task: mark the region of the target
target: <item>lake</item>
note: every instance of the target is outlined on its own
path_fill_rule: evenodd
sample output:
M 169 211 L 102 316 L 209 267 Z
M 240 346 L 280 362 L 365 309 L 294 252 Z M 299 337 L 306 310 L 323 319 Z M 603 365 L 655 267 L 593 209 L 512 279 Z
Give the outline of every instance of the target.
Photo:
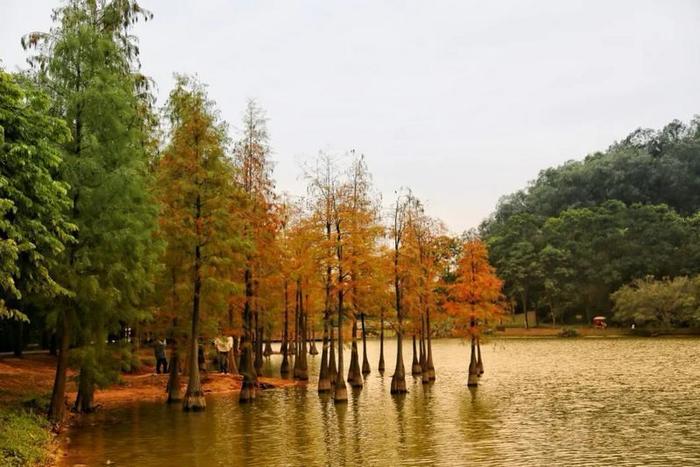
M 466 387 L 469 346 L 457 339 L 435 340 L 433 349 L 437 380 L 429 386 L 410 376 L 411 350 L 410 339 L 404 349 L 409 394 L 399 397 L 388 394 L 395 355 L 395 341 L 387 341 L 385 352 L 387 371 L 382 377 L 376 370 L 379 345 L 374 339 L 367 343 L 372 370 L 362 391 L 349 390 L 349 403 L 336 406 L 328 396 L 319 396 L 315 386 L 320 356 L 309 358 L 310 386 L 263 391 L 252 405 L 238 405 L 237 395 L 209 396 L 205 413 L 184 413 L 179 405 L 170 406 L 150 402 L 133 404 L 85 417 L 83 426 L 72 430 L 69 455 L 63 459 L 64 465 L 210 466 L 221 465 L 544 465 L 700 465 L 700 339 L 653 338 L 490 339 L 483 346 L 485 373 L 476 389 Z M 276 375 L 281 357 L 275 354 L 266 364 L 265 374 Z

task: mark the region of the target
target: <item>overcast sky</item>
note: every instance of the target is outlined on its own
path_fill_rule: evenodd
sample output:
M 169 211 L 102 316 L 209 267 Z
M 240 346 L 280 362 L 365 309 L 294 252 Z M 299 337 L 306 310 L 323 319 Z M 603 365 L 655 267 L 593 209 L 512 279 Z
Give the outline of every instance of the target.
M 141 4 L 155 13 L 154 21 L 138 25 L 143 71 L 156 80 L 161 104 L 173 83 L 173 72 L 198 74 L 235 133 L 247 98 L 255 98 L 267 111 L 278 189 L 297 194 L 305 192 L 299 165 L 322 149 L 339 155 L 351 149 L 365 154 L 377 186 L 388 204 L 396 188 L 406 186 L 427 203 L 429 213 L 444 220 L 453 233 L 475 226 L 494 209 L 499 197 L 522 187 L 542 169 L 603 149 L 639 126 L 657 128 L 674 119 L 688 120 L 700 111 L 700 0 L 470 1 L 227 1 L 141 0 Z M 7 71 L 26 66 L 19 40 L 23 33 L 50 28 L 50 12 L 59 0 L 0 0 L 0 56 Z

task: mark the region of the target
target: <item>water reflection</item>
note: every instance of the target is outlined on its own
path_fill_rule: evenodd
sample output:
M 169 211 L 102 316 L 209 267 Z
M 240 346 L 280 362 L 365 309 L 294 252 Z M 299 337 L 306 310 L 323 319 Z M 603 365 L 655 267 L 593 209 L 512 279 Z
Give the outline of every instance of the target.
M 479 388 L 467 388 L 466 364 L 469 348 L 456 340 L 435 341 L 433 350 L 438 380 L 423 386 L 419 378 L 406 377 L 410 393 L 394 397 L 389 394 L 391 371 L 382 376 L 375 371 L 367 376 L 363 391 L 351 390 L 348 403 L 335 405 L 328 394 L 318 396 L 315 385 L 319 356 L 310 358 L 310 386 L 263 392 L 253 404 L 239 405 L 236 396 L 209 396 L 205 413 L 183 413 L 178 405 L 139 403 L 84 418 L 84 426 L 71 433 L 72 444 L 63 464 L 164 466 L 261 465 L 411 465 L 422 464 L 453 465 L 551 464 L 684 465 L 699 464 L 700 392 L 697 387 L 700 376 L 700 339 L 620 339 L 524 340 L 494 340 L 483 347 L 486 369 Z M 281 357 L 273 356 L 262 369 L 268 376 L 278 372 Z M 378 343 L 368 342 L 371 363 L 376 364 Z M 386 360 L 393 369 L 393 346 L 386 346 Z

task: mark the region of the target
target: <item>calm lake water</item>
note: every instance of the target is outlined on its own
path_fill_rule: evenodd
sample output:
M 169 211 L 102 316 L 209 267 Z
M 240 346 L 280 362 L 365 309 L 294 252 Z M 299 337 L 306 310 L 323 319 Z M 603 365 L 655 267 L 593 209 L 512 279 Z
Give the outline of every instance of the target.
M 86 425 L 70 434 L 70 451 L 64 465 L 171 466 L 294 465 L 700 465 L 700 339 L 587 339 L 492 339 L 482 348 L 486 371 L 477 390 L 467 387 L 468 346 L 459 340 L 439 340 L 434 343 L 434 359 L 438 381 L 426 387 L 408 375 L 409 394 L 395 398 L 388 393 L 394 365 L 395 341 L 386 346 L 387 371 L 383 377 L 376 371 L 379 342 L 368 342 L 372 370 L 361 392 L 349 392 L 348 404 L 337 406 L 329 398 L 317 395 L 315 383 L 320 356 L 309 358 L 311 379 L 308 387 L 264 391 L 252 405 L 238 405 L 237 396 L 209 396 L 205 413 L 183 413 L 179 405 L 140 403 L 86 417 Z M 274 355 L 265 370 L 271 375 L 276 372 L 281 358 Z M 405 347 L 406 367 L 410 374 L 411 352 L 410 342 Z

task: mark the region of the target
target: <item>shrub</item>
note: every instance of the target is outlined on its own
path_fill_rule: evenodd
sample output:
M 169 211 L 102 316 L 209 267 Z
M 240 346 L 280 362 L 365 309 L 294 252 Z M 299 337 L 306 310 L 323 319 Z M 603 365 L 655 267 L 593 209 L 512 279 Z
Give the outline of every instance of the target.
M 579 337 L 580 333 L 575 329 L 571 328 L 563 328 L 558 334 L 559 337 L 571 338 L 572 337 Z

